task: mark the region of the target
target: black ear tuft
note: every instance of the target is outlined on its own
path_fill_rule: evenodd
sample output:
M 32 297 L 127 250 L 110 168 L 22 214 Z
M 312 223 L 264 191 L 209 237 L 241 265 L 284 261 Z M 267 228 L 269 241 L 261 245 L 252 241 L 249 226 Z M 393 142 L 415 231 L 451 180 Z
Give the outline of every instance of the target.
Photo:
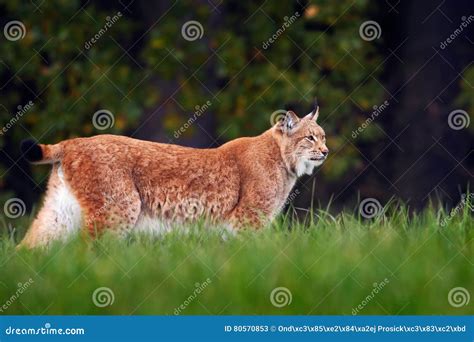
M 41 147 L 38 144 L 35 140 L 31 139 L 26 139 L 21 142 L 21 151 L 25 159 L 31 162 L 34 162 L 39 161 L 43 159 L 43 155 Z
M 315 97 L 314 100 L 314 107 L 313 105 L 314 110 L 319 107 L 317 99 L 317 97 Z
M 308 116 L 310 120 L 312 120 L 316 121 L 318 119 L 319 113 L 319 107 L 318 102 L 316 96 L 314 99 L 314 105 L 313 110 Z

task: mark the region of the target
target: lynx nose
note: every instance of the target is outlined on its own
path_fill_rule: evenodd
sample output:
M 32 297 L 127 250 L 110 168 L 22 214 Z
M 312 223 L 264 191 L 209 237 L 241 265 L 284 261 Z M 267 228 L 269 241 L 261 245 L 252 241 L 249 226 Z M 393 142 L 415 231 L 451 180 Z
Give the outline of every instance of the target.
M 324 157 L 328 157 L 327 156 L 329 152 L 329 151 L 326 147 L 326 149 L 321 150 L 321 154 L 322 153 Z

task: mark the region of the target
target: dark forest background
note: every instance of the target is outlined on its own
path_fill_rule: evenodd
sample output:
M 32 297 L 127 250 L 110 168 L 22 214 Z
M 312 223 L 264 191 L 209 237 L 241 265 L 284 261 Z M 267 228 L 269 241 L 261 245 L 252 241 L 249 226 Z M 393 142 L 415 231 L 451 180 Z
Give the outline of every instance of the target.
M 258 134 L 270 127 L 273 111 L 290 108 L 301 115 L 310 112 L 313 98 L 317 97 L 321 109 L 320 122 L 327 132 L 330 158 L 313 176 L 300 179 L 294 204 L 299 208 L 309 208 L 314 190 L 315 205 L 325 207 L 331 201 L 333 210 L 356 205 L 360 198 L 373 197 L 383 204 L 395 197 L 409 203 L 412 208 L 422 208 L 433 198 L 439 198 L 448 206 L 456 205 L 472 180 L 474 164 L 473 152 L 474 72 L 473 1 L 276 1 L 129 1 L 34 1 L 0 0 L 0 23 L 3 33 L 0 38 L 0 123 L 4 128 L 0 136 L 0 202 L 12 197 L 21 198 L 31 211 L 45 189 L 49 166 L 28 166 L 18 149 L 21 139 L 33 138 L 43 143 L 54 143 L 67 138 L 107 133 L 122 134 L 136 138 L 204 148 L 217 146 L 233 138 Z M 113 122 L 104 129 L 98 128 L 93 115 L 97 113 L 111 115 Z M 12 21 L 19 21 L 20 39 L 7 30 Z M 369 20 L 375 33 L 360 31 Z M 30 101 L 34 104 L 23 115 L 17 115 Z

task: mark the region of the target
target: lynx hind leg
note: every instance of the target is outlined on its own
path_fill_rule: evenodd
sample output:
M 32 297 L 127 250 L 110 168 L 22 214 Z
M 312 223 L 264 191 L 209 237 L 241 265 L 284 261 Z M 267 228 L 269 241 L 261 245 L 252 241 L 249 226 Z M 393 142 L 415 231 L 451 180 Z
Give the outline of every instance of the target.
M 55 240 L 65 240 L 75 233 L 79 232 L 82 222 L 82 209 L 77 199 L 64 179 L 62 168 L 60 164 L 55 164 L 48 183 L 46 195 L 42 206 L 27 233 L 19 246 L 20 247 L 24 246 L 30 248 L 46 246 Z
M 85 226 L 91 236 L 95 237 L 99 234 L 105 232 L 110 232 L 120 237 L 124 237 L 134 229 L 141 211 L 141 201 L 132 179 L 121 179 L 120 181 L 108 183 L 106 182 L 97 182 L 97 188 L 91 191 L 87 191 L 87 188 L 79 193 L 80 203 L 85 203 L 84 207 L 85 213 Z

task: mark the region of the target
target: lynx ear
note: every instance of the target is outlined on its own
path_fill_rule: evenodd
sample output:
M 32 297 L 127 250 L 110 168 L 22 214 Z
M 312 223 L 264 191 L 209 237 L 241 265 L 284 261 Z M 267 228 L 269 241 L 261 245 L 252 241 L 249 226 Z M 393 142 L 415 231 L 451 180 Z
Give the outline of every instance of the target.
M 314 103 L 314 107 L 313 111 L 306 116 L 309 120 L 314 120 L 315 122 L 318 118 L 319 114 L 319 107 L 317 101 L 317 100 L 315 97 Z
M 284 118 L 281 120 L 279 126 L 284 133 L 290 133 L 294 128 L 300 120 L 296 114 L 292 111 L 287 111 Z

